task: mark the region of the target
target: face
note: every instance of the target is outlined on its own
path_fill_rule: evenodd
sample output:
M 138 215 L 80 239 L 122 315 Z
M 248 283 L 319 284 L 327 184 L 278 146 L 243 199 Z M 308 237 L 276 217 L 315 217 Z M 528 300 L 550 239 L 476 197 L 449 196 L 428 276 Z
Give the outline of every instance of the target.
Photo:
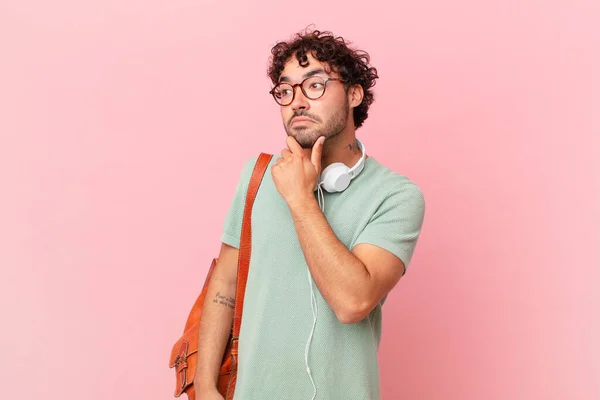
M 292 103 L 286 106 L 281 106 L 282 121 L 287 134 L 294 137 L 299 144 L 305 149 L 312 148 L 319 136 L 325 136 L 327 140 L 340 134 L 346 127 L 349 122 L 349 100 L 343 82 L 335 80 L 326 82 L 323 96 L 315 100 L 306 97 L 299 86 L 294 88 L 295 94 Z M 327 64 L 319 62 L 309 53 L 307 55 L 309 63 L 307 67 L 300 66 L 294 55 L 286 64 L 278 82 L 284 82 L 292 84 L 300 83 L 305 79 L 312 76 L 325 78 L 341 78 L 335 72 L 331 71 Z

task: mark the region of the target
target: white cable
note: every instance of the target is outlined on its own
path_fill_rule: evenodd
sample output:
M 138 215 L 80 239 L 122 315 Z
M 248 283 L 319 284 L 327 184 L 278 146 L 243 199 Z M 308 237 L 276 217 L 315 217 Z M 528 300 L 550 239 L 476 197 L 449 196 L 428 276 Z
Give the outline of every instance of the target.
M 318 201 L 321 209 L 324 214 L 325 202 L 324 193 L 322 188 L 320 183 L 317 187 Z
M 314 389 L 312 400 L 316 398 L 317 391 L 315 383 L 313 378 L 311 372 L 308 362 L 308 358 L 309 350 L 315 330 L 318 312 L 316 300 L 314 293 L 310 271 L 308 271 L 308 279 L 311 291 L 311 308 L 313 315 L 313 323 L 310 335 L 305 348 L 305 356 L 306 370 Z
M 318 314 L 318 307 L 316 297 L 314 293 L 313 286 L 312 278 L 309 269 L 307 268 L 308 283 L 309 283 L 311 294 L 311 309 L 313 316 L 313 323 L 310 335 L 306 344 L 305 351 L 305 359 L 306 369 L 314 390 L 312 400 L 316 399 L 317 390 L 308 362 L 308 358 L 310 346 L 315 331 Z M 320 184 L 318 187 L 318 198 L 319 206 L 324 214 L 324 209 L 325 201 L 324 194 Z

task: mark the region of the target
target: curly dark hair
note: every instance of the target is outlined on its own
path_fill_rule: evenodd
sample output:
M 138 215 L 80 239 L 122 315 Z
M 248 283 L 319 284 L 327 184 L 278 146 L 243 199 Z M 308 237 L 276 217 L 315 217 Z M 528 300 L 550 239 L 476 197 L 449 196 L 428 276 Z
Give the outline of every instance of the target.
M 351 43 L 340 37 L 335 37 L 330 31 L 307 31 L 298 33 L 288 42 L 278 42 L 271 50 L 270 65 L 268 69 L 268 75 L 275 86 L 278 82 L 285 65 L 294 55 L 301 66 L 308 67 L 307 55 L 308 51 L 317 60 L 328 64 L 332 70 L 340 74 L 345 83 L 346 90 L 353 85 L 360 84 L 364 91 L 364 96 L 361 104 L 354 109 L 353 115 L 355 127 L 359 128 L 368 117 L 368 110 L 374 99 L 374 94 L 371 88 L 375 85 L 375 81 L 378 77 L 376 69 L 369 65 L 370 57 L 365 51 L 352 49 L 347 46 Z

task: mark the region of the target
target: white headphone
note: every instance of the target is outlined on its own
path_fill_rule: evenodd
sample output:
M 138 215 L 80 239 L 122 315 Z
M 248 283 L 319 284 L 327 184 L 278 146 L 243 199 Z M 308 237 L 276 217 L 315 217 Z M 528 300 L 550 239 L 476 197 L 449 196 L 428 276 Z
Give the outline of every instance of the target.
M 363 144 L 357 139 L 356 140 L 362 152 L 362 156 L 354 166 L 350 168 L 343 163 L 337 162 L 330 165 L 323 170 L 319 179 L 319 186 L 322 186 L 328 193 L 343 192 L 349 185 L 351 180 L 358 176 L 364 167 L 366 156 L 366 150 Z

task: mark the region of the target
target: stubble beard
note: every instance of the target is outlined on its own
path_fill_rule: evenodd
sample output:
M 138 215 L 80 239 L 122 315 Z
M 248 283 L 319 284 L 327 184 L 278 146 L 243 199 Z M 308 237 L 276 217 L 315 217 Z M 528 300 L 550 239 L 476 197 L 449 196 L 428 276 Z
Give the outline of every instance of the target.
M 296 128 L 286 125 L 285 128 L 288 135 L 293 136 L 303 149 L 309 149 L 313 147 L 319 137 L 324 136 L 328 140 L 339 135 L 344 129 L 347 123 L 349 112 L 349 103 L 347 100 L 345 106 L 339 109 L 326 123 L 321 129 L 308 127 L 300 127 Z

